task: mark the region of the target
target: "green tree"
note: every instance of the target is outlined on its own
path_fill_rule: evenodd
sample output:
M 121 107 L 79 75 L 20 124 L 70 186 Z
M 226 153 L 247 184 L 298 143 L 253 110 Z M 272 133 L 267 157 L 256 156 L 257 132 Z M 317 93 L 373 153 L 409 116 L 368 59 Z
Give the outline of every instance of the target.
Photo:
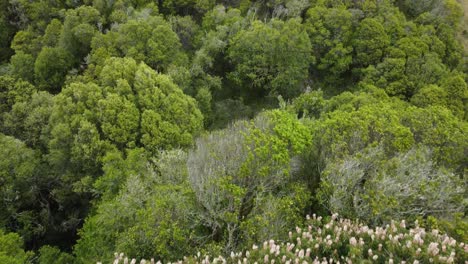
M 46 90 L 52 93 L 59 93 L 65 80 L 66 75 L 73 65 L 73 60 L 69 52 L 62 48 L 58 48 L 44 47 L 39 54 L 35 62 L 34 67 L 35 80 L 39 88 Z
M 319 200 L 331 211 L 336 212 L 343 216 L 361 219 L 368 223 L 387 223 L 391 220 L 398 220 L 403 219 L 410 221 L 419 217 L 426 217 L 430 216 L 442 218 L 450 218 L 452 214 L 464 211 L 467 203 L 463 201 L 464 191 L 464 183 L 459 177 L 442 167 L 437 167 L 432 159 L 430 149 L 425 147 L 413 149 L 407 152 L 400 153 L 388 159 L 380 147 L 365 150 L 357 155 L 345 158 L 341 161 L 330 163 L 326 167 L 322 178 L 321 187 L 318 193 Z
M 91 61 L 103 65 L 105 59 L 111 56 L 124 56 L 132 58 L 139 62 L 142 61 L 157 71 L 161 71 L 166 72 L 170 64 L 180 65 L 184 65 L 187 59 L 185 55 L 182 51 L 182 46 L 178 37 L 169 24 L 162 17 L 156 16 L 150 16 L 130 20 L 116 28 L 115 31 L 111 31 L 106 34 L 98 34 L 93 40 L 92 47 L 93 49 Z M 101 57 L 102 52 L 107 55 Z
M 334 79 L 341 74 L 349 70 L 350 65 L 353 61 L 352 54 L 353 48 L 351 44 L 354 20 L 352 13 L 343 7 L 335 8 L 328 8 L 321 6 L 317 6 L 307 10 L 307 19 L 305 23 L 306 28 L 311 41 L 313 52 L 315 59 L 313 63 L 323 74 L 320 74 L 324 77 L 329 76 Z
M 73 56 L 71 60 L 75 63 L 81 60 L 89 53 L 93 36 L 98 32 L 99 28 L 102 24 L 102 19 L 99 12 L 95 8 L 88 6 L 81 6 L 75 9 L 71 9 L 67 11 L 64 21 L 62 33 L 59 42 L 61 47 Z M 56 22 L 52 22 L 54 23 L 53 27 L 57 27 Z
M 461 119 L 466 121 L 468 117 L 468 112 L 467 114 L 468 106 L 468 86 L 463 77 L 462 74 L 457 73 L 453 72 L 441 80 L 441 86 L 444 91 L 447 95 L 448 103 L 446 106 L 452 111 L 454 115 Z
M 365 18 L 360 22 L 358 27 L 354 33 L 354 36 L 352 42 L 355 54 L 354 59 L 354 63 L 360 67 L 364 67 L 375 64 L 381 61 L 385 53 L 385 50 L 390 43 L 390 40 L 382 24 L 378 19 L 372 18 Z
M 158 159 L 148 159 L 148 154 L 139 150 L 134 150 L 122 164 L 128 174 L 123 175 L 124 178 L 120 190 L 111 196 L 105 195 L 106 199 L 98 204 L 94 214 L 88 218 L 80 232 L 81 237 L 75 248 L 78 263 L 86 263 L 110 257 L 115 250 L 128 252 L 149 258 L 153 257 L 163 260 L 181 259 L 186 254 L 195 254 L 197 243 L 203 243 L 194 239 L 197 228 L 197 222 L 193 217 L 196 209 L 194 196 L 187 183 L 186 153 L 180 150 L 165 151 L 161 152 Z M 106 171 L 105 177 L 108 184 L 118 171 Z
M 3 11 L 0 11 L 0 63 L 7 61 L 12 54 L 12 51 L 10 47 L 10 43 L 14 34 L 14 29 L 10 24 L 8 18 L 8 12 L 6 12 L 8 9 L 7 2 L 4 2 L 0 4 L 0 9 Z
M 86 83 L 76 82 L 69 85 L 59 94 L 54 99 L 54 106 L 50 119 L 49 160 L 54 167 L 63 173 L 63 170 L 78 173 L 78 175 L 96 177 L 101 173 L 102 160 L 108 151 L 129 149 L 137 147 L 143 147 L 150 152 L 155 153 L 164 148 L 188 147 L 192 144 L 193 136 L 197 134 L 201 128 L 203 118 L 193 99 L 187 96 L 165 75 L 157 73 L 143 63 L 137 64 L 135 60 L 128 58 L 110 58 L 94 82 Z
M 47 148 L 47 137 L 46 137 L 50 115 L 52 111 L 53 103 L 53 96 L 46 92 L 32 93 L 30 100 L 19 100 L 12 106 L 11 111 L 4 115 L 4 123 L 3 125 L 4 133 L 11 135 L 21 140 L 30 147 L 41 150 L 45 152 Z
M 10 61 L 11 67 L 11 71 L 12 75 L 16 77 L 32 83 L 34 80 L 34 74 L 31 73 L 31 70 L 34 69 L 35 58 L 31 55 L 23 52 L 22 51 L 18 51 L 15 55 L 12 56 Z
M 290 114 L 278 110 L 258 115 L 252 122 L 239 121 L 224 130 L 214 132 L 198 139 L 194 150 L 190 152 L 187 165 L 188 169 L 190 185 L 203 209 L 200 213 L 200 222 L 211 230 L 211 236 L 223 242 L 226 253 L 237 249 L 242 243 L 264 236 L 254 225 L 261 219 L 266 226 L 277 224 L 284 225 L 295 225 L 293 215 L 285 221 L 275 222 L 276 217 L 287 217 L 280 214 L 281 208 L 281 202 L 275 208 L 279 210 L 270 212 L 271 218 L 263 215 L 262 206 L 270 205 L 275 206 L 268 203 L 270 195 L 276 199 L 281 200 L 281 186 L 287 186 L 296 167 L 291 167 L 291 159 L 309 145 L 310 137 L 305 127 Z M 292 205 L 298 214 L 303 204 L 299 202 Z M 301 187 L 289 190 L 301 197 Z M 286 195 L 285 199 L 291 199 Z
M 170 0 L 168 1 L 163 1 L 160 5 L 160 9 L 162 13 L 167 14 L 187 15 L 196 16 L 205 12 L 212 9 L 217 1 L 211 0 L 204 0 L 200 1 L 188 0 Z
M 60 20 L 56 19 L 53 19 L 49 24 L 46 29 L 43 37 L 42 38 L 42 45 L 45 46 L 54 47 L 58 45 L 60 40 L 60 36 L 61 36 L 63 30 L 63 26 Z
M 33 253 L 31 252 L 25 252 L 23 248 L 23 242 L 21 238 L 18 234 L 14 233 L 6 233 L 0 228 L 0 262 L 4 263 L 13 264 L 22 264 L 26 263 L 32 259 Z
M 41 264 L 70 264 L 74 263 L 74 257 L 67 253 L 61 252 L 58 248 L 49 246 L 44 246 L 40 248 L 39 253 L 39 258 L 38 263 Z
M 411 99 L 411 103 L 419 107 L 427 107 L 432 105 L 435 106 L 437 105 L 446 107 L 448 102 L 447 96 L 447 92 L 443 89 L 436 85 L 429 85 L 420 89 Z
M 25 81 L 20 80 L 16 81 L 15 79 L 10 76 L 0 76 L 0 100 L 1 104 L 0 111 L 0 116 L 10 111 L 13 105 L 17 102 L 23 102 L 29 100 L 30 96 L 34 93 L 35 89 L 33 85 Z
M 44 218 L 48 217 L 45 210 L 42 213 L 42 217 L 39 213 L 46 208 L 41 205 L 45 205 L 43 199 L 39 199 L 41 190 L 40 188 L 40 182 L 47 182 L 47 179 L 42 179 L 39 173 L 40 159 L 39 153 L 26 147 L 23 142 L 11 137 L 0 134 L 0 145 L 2 149 L 0 153 L 1 158 L 0 167 L 0 175 L 2 182 L 0 189 L 2 198 L 0 220 L 0 226 L 3 228 L 13 229 L 29 242 L 34 238 L 43 235 L 44 231 Z
M 291 19 L 285 22 L 278 20 L 273 20 L 268 23 L 264 23 L 259 21 L 255 21 L 250 28 L 239 31 L 233 38 L 228 49 L 228 55 L 235 70 L 227 76 L 241 91 L 241 95 L 247 100 L 251 100 L 269 95 L 281 95 L 285 98 L 291 98 L 299 93 L 304 85 L 307 77 L 308 68 L 311 61 L 311 46 L 309 38 L 299 21 L 294 19 Z
M 11 44 L 11 48 L 16 52 L 20 52 L 20 51 L 28 54 L 32 54 L 33 56 L 37 56 L 41 49 L 40 42 L 39 44 L 37 33 L 34 32 L 30 29 L 26 30 L 22 30 L 17 32 L 14 37 Z

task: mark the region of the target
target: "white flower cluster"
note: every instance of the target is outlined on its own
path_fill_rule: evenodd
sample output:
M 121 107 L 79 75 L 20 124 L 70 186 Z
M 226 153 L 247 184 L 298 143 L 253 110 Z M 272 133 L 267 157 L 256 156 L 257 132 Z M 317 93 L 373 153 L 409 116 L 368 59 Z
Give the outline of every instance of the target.
M 261 247 L 253 245 L 250 251 L 240 252 L 231 252 L 230 257 L 226 258 L 222 256 L 215 257 L 203 256 L 199 253 L 195 256 L 172 263 L 197 264 L 224 264 L 228 263 L 239 264 L 306 264 L 311 263 L 315 264 L 342 263 L 404 263 L 408 264 L 429 263 L 468 263 L 468 245 L 462 242 L 458 242 L 454 239 L 436 230 L 428 232 L 416 222 L 413 228 L 408 228 L 404 220 L 398 224 L 394 221 L 383 227 L 371 228 L 358 222 L 340 218 L 335 214 L 326 221 L 321 217 L 307 217 L 308 227 L 304 230 L 298 227 L 294 232 L 289 232 L 289 241 L 277 241 L 273 240 L 265 241 Z M 125 263 L 136 264 L 136 260 L 132 258 L 131 262 L 121 254 L 116 254 L 114 264 Z M 155 264 L 152 258 L 151 261 L 141 260 L 141 264 Z

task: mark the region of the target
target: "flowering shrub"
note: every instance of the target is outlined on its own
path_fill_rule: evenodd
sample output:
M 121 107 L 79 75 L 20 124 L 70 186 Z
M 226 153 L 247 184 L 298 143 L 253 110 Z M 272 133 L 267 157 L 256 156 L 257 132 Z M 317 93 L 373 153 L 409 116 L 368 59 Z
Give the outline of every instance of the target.
M 384 227 L 371 228 L 359 222 L 346 219 L 339 219 L 336 214 L 326 218 L 313 216 L 307 218 L 307 227 L 303 229 L 297 227 L 294 232 L 289 232 L 289 239 L 285 241 L 266 241 L 261 245 L 254 245 L 248 250 L 236 253 L 231 252 L 230 256 L 221 256 L 215 257 L 203 256 L 199 253 L 192 257 L 187 257 L 174 263 L 195 263 L 199 264 L 222 263 L 272 263 L 296 264 L 315 263 L 422 263 L 467 263 L 468 255 L 468 245 L 441 233 L 437 230 L 428 231 L 422 228 L 415 222 L 413 228 L 408 228 L 404 220 L 399 223 L 393 221 Z M 134 259 L 130 260 L 122 254 L 117 254 L 114 263 L 134 264 L 138 261 Z M 155 263 L 154 258 L 150 261 L 141 260 L 140 263 Z

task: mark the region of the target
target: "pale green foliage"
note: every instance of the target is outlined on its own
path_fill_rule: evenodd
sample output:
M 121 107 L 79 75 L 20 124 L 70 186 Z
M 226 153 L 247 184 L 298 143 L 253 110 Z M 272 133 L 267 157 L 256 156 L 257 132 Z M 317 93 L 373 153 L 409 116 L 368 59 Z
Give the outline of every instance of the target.
M 433 159 L 440 165 L 452 168 L 461 173 L 465 167 L 466 160 L 463 156 L 468 146 L 465 142 L 468 138 L 464 132 L 467 124 L 453 116 L 449 110 L 439 107 L 416 108 L 398 100 L 391 100 L 380 91 L 372 87 L 371 93 L 364 93 L 354 94 L 344 93 L 331 99 L 325 103 L 324 110 L 329 112 L 320 119 L 310 123 L 314 141 L 315 157 L 318 164 L 351 155 L 373 145 L 381 144 L 387 153 L 404 152 L 418 144 L 429 146 L 433 151 Z
M 433 157 L 437 165 L 453 169 L 461 175 L 467 167 L 467 157 L 465 154 L 468 148 L 468 135 L 466 132 L 468 128 L 467 122 L 462 121 L 455 117 L 448 109 L 441 107 L 435 106 L 423 109 L 415 108 L 411 108 L 405 115 L 403 123 L 410 128 L 416 142 L 430 147 L 433 152 Z
M 468 120 L 468 86 L 464 79 L 463 79 L 462 75 L 454 72 L 442 80 L 441 85 L 447 95 L 447 104 L 445 105 L 448 109 L 452 110 L 452 113 L 459 118 L 466 121 Z
M 386 151 L 402 151 L 410 149 L 414 141 L 414 139 L 410 129 L 401 123 L 400 110 L 396 110 L 391 104 L 379 103 L 377 104 L 365 105 L 356 110 L 342 109 L 332 112 L 322 120 L 312 124 L 312 132 L 315 136 L 322 159 L 331 159 L 340 158 L 349 154 L 353 154 L 373 144 L 381 143 Z M 400 104 L 400 109 L 404 109 Z
M 106 195 L 104 200 L 96 207 L 96 212 L 86 220 L 84 227 L 80 232 L 81 237 L 75 249 L 78 263 L 87 263 L 98 260 L 104 256 L 110 256 L 116 249 L 142 256 L 154 256 L 164 260 L 181 257 L 189 252 L 193 253 L 192 240 L 194 221 L 194 196 L 187 184 L 186 154 L 181 149 L 160 153 L 160 158 L 150 162 L 141 151 L 130 153 L 123 167 L 124 173 L 120 190 L 113 196 Z M 118 171 L 111 171 L 109 166 L 104 179 L 109 183 Z
M 148 154 L 141 148 L 127 151 L 124 156 L 120 151 L 112 151 L 107 153 L 103 158 L 103 175 L 98 178 L 93 185 L 93 191 L 99 195 L 101 200 L 110 200 L 118 194 L 124 183 L 129 175 L 135 175 L 147 170 L 147 166 L 146 162 Z
M 34 92 L 35 88 L 28 82 L 20 80 L 17 81 L 13 78 L 9 76 L 0 76 L 0 103 L 1 101 L 0 110 L 0 115 L 3 115 L 10 111 L 13 106 L 16 102 L 27 102 L 31 96 Z
M 42 45 L 45 46 L 54 47 L 58 45 L 60 40 L 60 36 L 61 36 L 63 30 L 63 26 L 60 20 L 56 19 L 53 19 L 49 24 L 46 29 L 43 37 L 42 38 Z
M 436 85 L 429 85 L 420 89 L 411 99 L 411 103 L 419 107 L 437 106 L 446 106 L 448 102 L 447 97 L 447 92 L 443 89 Z
M 279 111 L 262 113 L 251 122 L 239 121 L 224 130 L 211 133 L 198 139 L 194 150 L 190 152 L 188 161 L 189 179 L 198 201 L 204 208 L 200 215 L 202 224 L 210 228 L 215 236 L 221 230 L 227 230 L 224 237 L 226 250 L 236 249 L 242 242 L 264 236 L 253 228 L 257 220 L 263 219 L 265 225 L 273 225 L 275 217 L 280 217 L 280 211 L 270 212 L 279 216 L 263 218 L 261 206 L 268 206 L 269 199 L 289 199 L 274 191 L 281 186 L 287 186 L 295 167 L 291 165 L 293 156 L 304 149 L 309 143 L 310 137 L 304 126 L 287 113 Z M 292 192 L 297 192 L 298 198 L 303 190 L 295 188 Z M 290 225 L 295 221 L 287 222 L 283 225 Z M 297 203 L 298 208 L 301 208 L 301 203 Z
M 393 219 L 403 219 L 410 220 L 420 216 L 426 216 L 430 215 L 441 218 L 446 218 L 457 212 L 463 212 L 466 208 L 466 204 L 463 200 L 465 184 L 459 177 L 443 168 L 437 168 L 432 160 L 430 148 L 416 148 L 400 153 L 388 159 L 381 147 L 367 149 L 327 165 L 322 175 L 322 180 L 318 194 L 319 200 L 331 211 L 339 213 L 347 217 L 361 219 L 368 223 L 378 223 L 387 222 Z
M 22 30 L 17 32 L 14 37 L 11 44 L 11 48 L 16 52 L 24 52 L 24 53 L 33 55 L 35 58 L 41 49 L 40 40 L 36 37 L 38 37 L 36 33 L 29 29 L 30 30 Z
M 301 94 L 299 97 L 295 98 L 291 105 L 292 110 L 300 116 L 303 117 L 307 117 L 318 118 L 323 110 L 325 103 L 323 96 L 323 92 L 319 90 Z

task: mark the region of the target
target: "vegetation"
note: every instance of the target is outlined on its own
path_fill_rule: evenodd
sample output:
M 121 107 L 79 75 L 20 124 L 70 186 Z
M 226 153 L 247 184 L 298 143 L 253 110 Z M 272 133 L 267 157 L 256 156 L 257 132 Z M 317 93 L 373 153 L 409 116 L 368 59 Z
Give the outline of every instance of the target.
M 0 4 L 0 263 L 77 264 L 111 260 L 115 251 L 164 262 L 182 260 L 187 263 L 230 262 L 327 262 L 384 263 L 403 262 L 463 263 L 467 259 L 468 229 L 468 95 L 467 2 L 453 0 L 321 0 L 243 1 L 59 0 L 9 0 Z M 299 226 L 307 226 L 303 232 L 286 233 Z M 251 246 L 266 240 L 265 246 Z M 114 263 L 125 260 L 119 254 Z M 337 219 L 336 213 L 349 220 Z
M 295 231 L 290 231 L 288 238 L 284 241 L 267 240 L 261 244 L 255 244 L 249 249 L 225 256 L 212 257 L 198 253 L 191 257 L 186 257 L 181 261 L 174 263 L 256 263 L 337 263 L 341 261 L 347 263 L 353 262 L 364 263 L 399 263 L 404 261 L 412 263 L 462 263 L 467 257 L 467 245 L 443 234 L 438 229 L 427 230 L 419 226 L 417 220 L 412 228 L 408 228 L 405 221 L 398 222 L 392 221 L 384 227 L 378 227 L 373 228 L 363 224 L 346 219 L 338 219 L 336 214 L 326 218 L 313 216 L 313 218 L 307 217 L 306 228 L 296 227 Z M 115 253 L 115 263 L 128 263 L 129 259 L 123 254 Z M 155 263 L 154 258 L 149 261 L 142 259 L 140 263 Z M 137 259 L 131 259 L 134 263 Z

